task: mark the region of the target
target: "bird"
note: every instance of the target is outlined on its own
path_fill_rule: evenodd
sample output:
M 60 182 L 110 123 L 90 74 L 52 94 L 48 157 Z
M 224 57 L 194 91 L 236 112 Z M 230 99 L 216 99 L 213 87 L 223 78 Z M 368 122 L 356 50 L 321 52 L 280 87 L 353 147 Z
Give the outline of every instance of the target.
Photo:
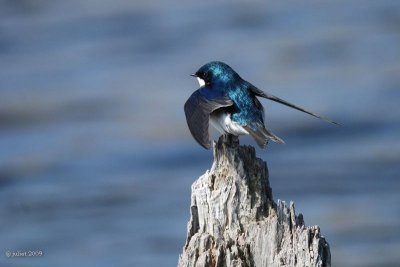
M 212 145 L 209 132 L 209 123 L 221 134 L 237 136 L 244 135 L 250 135 L 261 148 L 265 149 L 270 140 L 283 145 L 285 142 L 266 128 L 265 124 L 264 109 L 260 101 L 257 97 L 265 98 L 298 110 L 333 124 L 339 125 L 338 123 L 326 117 L 321 116 L 261 90 L 247 81 L 241 78 L 238 73 L 225 63 L 220 61 L 212 61 L 199 68 L 192 76 L 197 78 L 200 88 L 193 92 L 184 105 L 184 111 L 189 129 L 193 137 L 200 145 L 206 149 L 210 149 Z

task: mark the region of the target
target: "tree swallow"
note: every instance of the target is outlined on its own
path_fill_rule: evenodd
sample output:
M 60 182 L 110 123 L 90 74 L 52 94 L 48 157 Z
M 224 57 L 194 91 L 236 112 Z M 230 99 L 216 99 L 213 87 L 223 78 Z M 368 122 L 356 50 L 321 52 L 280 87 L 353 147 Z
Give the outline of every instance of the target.
M 185 103 L 184 108 L 187 122 L 190 131 L 195 140 L 202 146 L 207 149 L 211 148 L 211 143 L 209 133 L 209 122 L 222 134 L 231 134 L 235 136 L 244 135 L 251 135 L 261 148 L 266 148 L 269 140 L 283 144 L 283 140 L 266 129 L 264 121 L 264 109 L 257 96 L 266 98 L 285 105 L 324 120 L 333 124 L 337 124 L 336 122 L 299 107 L 277 97 L 266 93 L 256 87 L 243 79 L 229 66 L 223 62 L 215 61 L 206 64 L 200 68 L 197 72 L 191 75 L 197 78 L 200 88 L 193 93 Z

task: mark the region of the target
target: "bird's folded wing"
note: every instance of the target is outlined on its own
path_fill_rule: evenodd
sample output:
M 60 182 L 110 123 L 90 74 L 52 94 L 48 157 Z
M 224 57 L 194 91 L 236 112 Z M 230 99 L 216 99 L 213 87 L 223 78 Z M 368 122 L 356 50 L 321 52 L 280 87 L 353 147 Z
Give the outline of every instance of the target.
M 330 123 L 338 125 L 338 123 L 330 119 L 317 114 L 306 110 L 300 107 L 288 102 L 273 95 L 265 93 L 265 92 L 259 89 L 254 86 L 251 86 L 250 89 L 255 95 L 263 97 L 271 100 L 285 105 L 303 112 L 311 115 L 318 118 L 326 121 Z
M 191 133 L 195 140 L 202 146 L 207 149 L 211 148 L 211 143 L 209 135 L 209 121 L 210 113 L 219 108 L 229 106 L 233 104 L 232 100 L 228 98 L 223 96 L 210 98 L 205 96 L 201 93 L 201 90 L 210 90 L 208 89 L 199 89 L 192 94 L 185 104 L 184 107 L 187 123 L 189 127 Z

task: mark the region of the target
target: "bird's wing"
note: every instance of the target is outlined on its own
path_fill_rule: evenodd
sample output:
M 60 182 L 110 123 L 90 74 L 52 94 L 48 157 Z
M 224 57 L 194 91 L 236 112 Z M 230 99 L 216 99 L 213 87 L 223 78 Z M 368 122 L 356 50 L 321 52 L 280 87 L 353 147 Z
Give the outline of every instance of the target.
M 195 91 L 189 98 L 184 105 L 184 109 L 188 126 L 191 133 L 195 140 L 202 146 L 207 149 L 211 148 L 211 143 L 209 135 L 209 119 L 210 113 L 219 108 L 229 106 L 234 102 L 227 97 L 221 96 L 207 97 L 202 94 L 202 90 L 210 90 L 205 88 L 202 88 Z
M 338 123 L 326 117 L 321 116 L 317 114 L 306 110 L 302 108 L 288 102 L 273 95 L 265 93 L 265 92 L 259 89 L 254 86 L 250 86 L 250 89 L 255 95 L 266 98 L 271 100 L 285 105 L 303 112 L 311 115 L 318 118 L 326 121 L 333 124 L 339 125 Z

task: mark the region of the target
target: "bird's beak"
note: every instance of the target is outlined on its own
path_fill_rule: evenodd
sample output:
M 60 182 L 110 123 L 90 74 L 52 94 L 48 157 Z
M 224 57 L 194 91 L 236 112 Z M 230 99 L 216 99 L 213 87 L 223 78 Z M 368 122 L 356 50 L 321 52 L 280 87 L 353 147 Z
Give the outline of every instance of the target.
M 194 74 L 190 74 L 190 76 L 195 77 L 197 77 L 197 75 L 193 73 Z

